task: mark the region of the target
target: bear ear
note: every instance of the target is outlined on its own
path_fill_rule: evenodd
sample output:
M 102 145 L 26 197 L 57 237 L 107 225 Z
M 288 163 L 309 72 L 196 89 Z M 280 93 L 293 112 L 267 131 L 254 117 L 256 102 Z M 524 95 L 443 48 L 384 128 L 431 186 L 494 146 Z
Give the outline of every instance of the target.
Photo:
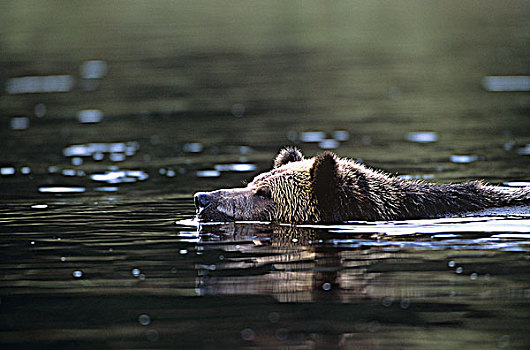
M 274 161 L 274 168 L 276 168 L 286 164 L 290 162 L 294 162 L 298 161 L 303 160 L 303 156 L 301 152 L 301 151 L 294 147 L 290 146 L 283 148 L 276 157 Z
M 316 157 L 310 170 L 311 184 L 312 190 L 318 204 L 321 215 L 321 220 L 325 222 L 330 222 L 334 220 L 336 209 L 337 211 L 336 204 L 339 199 L 339 190 L 340 182 L 338 174 L 338 167 L 336 155 L 330 152 L 324 152 Z

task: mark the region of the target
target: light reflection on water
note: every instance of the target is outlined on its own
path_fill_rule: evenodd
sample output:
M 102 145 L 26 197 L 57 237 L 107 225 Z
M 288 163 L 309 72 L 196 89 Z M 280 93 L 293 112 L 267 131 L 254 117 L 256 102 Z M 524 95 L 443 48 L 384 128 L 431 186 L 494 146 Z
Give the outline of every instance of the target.
M 528 348 L 529 271 L 527 262 L 530 247 L 528 210 L 517 212 L 501 208 L 463 218 L 295 227 L 265 223 L 212 224 L 196 226 L 192 192 L 237 186 L 270 167 L 276 151 L 286 144 L 298 145 L 308 157 L 326 148 L 405 178 L 449 183 L 481 178 L 513 187 L 528 186 L 528 98 L 527 53 L 524 37 L 524 12 L 506 5 L 491 8 L 464 1 L 455 6 L 416 3 L 417 11 L 393 2 L 374 6 L 370 2 L 321 7 L 314 2 L 302 7 L 258 5 L 245 8 L 227 3 L 220 7 L 174 3 L 150 8 L 128 4 L 121 12 L 113 5 L 77 4 L 79 12 L 54 3 L 6 6 L 2 30 L 6 57 L 0 109 L 3 119 L 0 170 L 0 348 L 110 348 L 357 348 L 380 349 Z M 67 21 L 48 19 L 45 26 L 37 25 L 46 12 Z M 75 42 L 75 53 L 64 45 Z

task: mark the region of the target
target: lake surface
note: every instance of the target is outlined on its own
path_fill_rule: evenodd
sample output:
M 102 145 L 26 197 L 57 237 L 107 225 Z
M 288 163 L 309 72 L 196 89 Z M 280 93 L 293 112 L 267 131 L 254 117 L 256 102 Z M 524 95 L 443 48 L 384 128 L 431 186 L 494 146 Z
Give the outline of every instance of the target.
M 297 145 L 308 157 L 326 149 L 406 178 L 445 183 L 480 179 L 507 187 L 530 186 L 529 2 L 376 2 L 333 4 L 326 2 L 138 2 L 28 3 L 16 1 L 0 3 L 0 345 L 1 349 L 143 349 L 147 348 L 250 349 L 527 349 L 530 345 L 530 211 L 528 207 L 490 210 L 459 217 L 424 220 L 292 226 L 268 223 L 197 224 L 191 195 L 197 191 L 239 186 L 272 166 L 272 159 L 283 145 Z

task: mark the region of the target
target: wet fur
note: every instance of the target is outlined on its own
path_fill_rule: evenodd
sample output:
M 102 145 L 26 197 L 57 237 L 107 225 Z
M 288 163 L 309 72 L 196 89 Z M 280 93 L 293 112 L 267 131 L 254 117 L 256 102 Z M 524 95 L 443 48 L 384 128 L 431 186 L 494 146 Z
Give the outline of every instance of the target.
M 530 203 L 530 188 L 506 190 L 477 181 L 463 184 L 439 185 L 417 181 L 404 180 L 367 167 L 346 158 L 340 158 L 329 152 L 325 152 L 313 158 L 305 159 L 298 149 L 290 147 L 281 151 L 274 161 L 274 168 L 270 171 L 257 176 L 246 188 L 221 190 L 207 193 L 209 205 L 198 209 L 199 220 L 214 221 L 251 220 L 276 221 L 289 223 L 338 222 L 358 220 L 365 221 L 410 219 L 436 217 L 494 207 Z

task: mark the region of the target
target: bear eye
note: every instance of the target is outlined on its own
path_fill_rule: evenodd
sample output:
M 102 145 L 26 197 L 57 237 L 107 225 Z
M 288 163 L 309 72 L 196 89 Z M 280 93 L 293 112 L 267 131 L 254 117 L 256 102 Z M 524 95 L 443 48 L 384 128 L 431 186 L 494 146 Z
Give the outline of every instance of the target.
M 255 195 L 256 195 L 264 199 L 270 199 L 271 197 L 271 192 L 270 188 L 266 187 L 261 187 L 256 190 Z

